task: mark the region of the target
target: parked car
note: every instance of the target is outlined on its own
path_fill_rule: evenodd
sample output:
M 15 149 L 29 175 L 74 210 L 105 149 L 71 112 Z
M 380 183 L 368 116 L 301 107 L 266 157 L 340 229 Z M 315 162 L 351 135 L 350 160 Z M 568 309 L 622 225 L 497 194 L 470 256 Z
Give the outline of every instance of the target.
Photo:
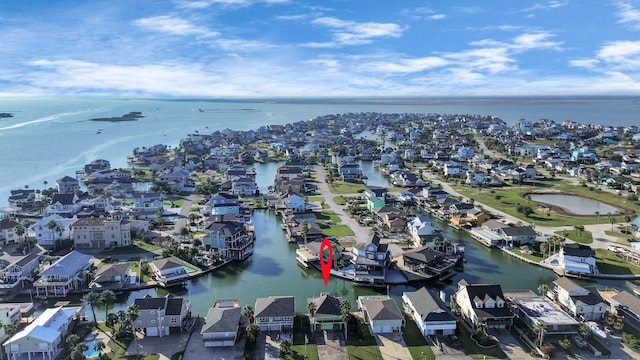
M 571 339 L 579 348 L 583 348 L 587 346 L 587 343 L 582 336 L 578 334 L 574 334 Z

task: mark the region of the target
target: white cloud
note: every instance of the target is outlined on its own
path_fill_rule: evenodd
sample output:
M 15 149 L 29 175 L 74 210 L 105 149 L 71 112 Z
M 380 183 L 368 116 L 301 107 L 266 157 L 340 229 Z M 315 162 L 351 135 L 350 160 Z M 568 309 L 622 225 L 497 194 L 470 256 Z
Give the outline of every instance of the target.
M 550 10 L 566 6 L 568 5 L 568 1 L 558 1 L 554 0 L 552 1 L 548 1 L 544 3 L 536 3 L 532 6 L 521 10 L 523 12 L 530 12 L 538 10 Z
M 219 35 L 217 32 L 211 31 L 204 27 L 197 26 L 184 19 L 171 16 L 157 16 L 155 17 L 142 18 L 132 21 L 133 25 L 140 27 L 147 30 L 172 34 L 175 35 L 196 35 L 210 37 Z
M 400 14 L 415 20 L 441 20 L 446 18 L 446 14 L 439 13 L 428 7 L 415 7 L 417 8 L 406 9 L 400 10 Z
M 449 61 L 441 57 L 428 56 L 430 57 L 405 59 L 401 59 L 395 62 L 372 62 L 364 65 L 363 68 L 369 70 L 379 72 L 383 75 L 394 73 L 415 73 L 442 67 L 448 65 Z
M 240 7 L 250 6 L 258 3 L 273 4 L 286 3 L 290 0 L 177 0 L 176 3 L 178 7 L 190 9 L 201 9 L 209 7 L 213 5 L 231 6 Z
M 640 41 L 615 41 L 603 46 L 597 54 L 598 58 L 607 63 L 615 69 L 635 70 L 636 71 L 640 70 Z
M 536 49 L 543 48 L 547 48 L 558 49 L 562 43 L 548 40 L 556 36 L 548 32 L 538 32 L 536 33 L 527 33 L 520 35 L 513 39 L 513 43 L 511 45 L 512 48 L 522 50 Z
M 391 23 L 359 22 L 351 21 L 347 21 L 332 17 L 323 17 L 313 20 L 311 23 L 329 28 L 333 36 L 333 42 L 321 43 L 309 43 L 305 46 L 312 47 L 333 47 L 345 45 L 355 45 L 368 44 L 372 42 L 377 38 L 390 37 L 399 38 L 404 30 L 399 25 Z
M 626 24 L 630 26 L 635 29 L 640 29 L 640 9 L 636 8 L 632 4 L 623 2 L 617 4 L 618 10 L 617 15 L 619 19 L 617 23 Z

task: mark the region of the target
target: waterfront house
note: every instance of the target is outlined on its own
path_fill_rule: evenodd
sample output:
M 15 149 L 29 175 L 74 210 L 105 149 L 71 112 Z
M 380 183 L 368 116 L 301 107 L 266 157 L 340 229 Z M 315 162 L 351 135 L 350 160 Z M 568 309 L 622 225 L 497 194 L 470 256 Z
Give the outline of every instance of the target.
M 205 347 L 227 347 L 234 346 L 237 339 L 240 327 L 241 317 L 241 309 L 238 300 L 217 300 L 214 304 L 208 311 L 204 319 L 204 323 L 200 332 Z
M 501 329 L 510 328 L 513 324 L 514 315 L 507 307 L 502 289 L 499 284 L 469 284 L 463 279 L 458 282 L 458 289 L 452 302 L 452 307 L 455 306 L 456 310 L 467 323 L 475 328 L 480 324 L 484 324 L 489 328 L 496 328 Z
M 25 288 L 26 285 L 33 283 L 35 272 L 39 269 L 40 254 L 33 252 L 11 263 L 2 269 L 0 269 L 0 298 L 3 302 L 13 298 L 20 290 Z
M 246 260 L 253 252 L 254 238 L 246 229 L 242 223 L 235 221 L 222 221 L 212 223 L 206 227 L 207 234 L 202 239 L 204 245 L 222 254 L 225 259 L 230 260 Z
M 362 180 L 362 170 L 358 164 L 352 163 L 339 164 L 338 171 L 341 177 L 342 181 L 349 182 L 358 182 Z
M 257 298 L 255 304 L 254 316 L 255 322 L 259 327 L 261 331 L 292 331 L 295 314 L 295 302 L 293 296 L 271 296 L 266 298 Z
M 33 284 L 37 297 L 41 298 L 58 297 L 66 297 L 70 291 L 77 290 L 83 285 L 87 283 L 88 278 L 87 271 L 92 265 L 93 256 L 89 255 L 85 255 L 75 250 L 61 258 L 39 273 L 39 278 Z
M 21 224 L 16 221 L 12 219 L 6 218 L 2 218 L 0 221 L 0 245 L 5 245 L 12 244 L 20 242 L 23 242 L 15 232 L 16 227 Z
M 76 321 L 84 311 L 84 307 L 56 307 L 47 309 L 22 330 L 16 333 L 3 343 L 5 353 L 12 359 L 30 359 L 35 358 L 50 359 L 54 359 L 59 353 L 65 345 L 64 340 L 72 331 Z
M 152 277 L 162 286 L 168 286 L 186 281 L 189 277 L 189 272 L 193 272 L 197 269 L 194 265 L 188 264 L 182 260 L 174 256 L 155 260 L 149 263 L 149 265 L 153 273 Z
M 31 189 L 18 189 L 14 190 L 10 190 L 10 195 L 8 199 L 9 206 L 13 208 L 17 208 L 26 209 L 33 207 L 35 204 L 35 199 L 36 197 L 35 190 Z
M 351 260 L 355 267 L 355 274 L 356 280 L 361 279 L 367 281 L 384 281 L 386 270 L 390 260 L 390 253 L 388 250 L 388 244 L 380 244 L 381 238 L 376 234 L 374 234 L 369 242 L 363 243 L 358 243 L 352 247 L 353 256 Z
M 143 329 L 145 336 L 157 337 L 161 337 L 170 335 L 171 329 L 182 329 L 191 313 L 191 305 L 188 300 L 167 295 L 167 297 L 155 298 L 148 295 L 142 298 L 138 298 L 134 300 L 134 304 L 138 306 L 139 314 L 135 324 L 135 329 Z
M 599 272 L 596 264 L 595 251 L 589 246 L 576 243 L 568 244 L 563 246 L 558 256 L 559 265 L 565 272 L 581 274 L 596 274 Z
M 79 181 L 76 179 L 69 176 L 65 176 L 56 180 L 56 189 L 59 194 L 75 194 L 80 188 Z
M 640 329 L 640 298 L 626 291 L 622 291 L 614 295 L 610 300 L 611 312 L 616 315 L 624 317 L 626 323 L 630 324 L 637 329 Z
M 79 211 L 81 207 L 78 203 L 78 197 L 74 194 L 55 194 L 52 198 L 50 205 L 48 205 L 44 212 L 48 215 L 57 214 L 63 217 L 71 217 Z
M 133 195 L 134 204 L 132 208 L 133 211 L 154 213 L 163 208 L 163 202 L 162 195 L 158 192 L 134 192 Z
M 367 209 L 371 212 L 375 212 L 376 210 L 385 206 L 385 200 L 387 189 L 380 187 L 368 187 L 363 193 L 364 197 L 367 202 Z
M 595 287 L 582 287 L 566 277 L 561 277 L 553 282 L 554 286 L 552 290 L 553 298 L 572 315 L 584 321 L 589 321 L 593 320 L 597 321 L 603 318 L 604 314 L 609 310 L 609 308 Z
M 529 329 L 529 330 L 536 333 L 536 324 L 545 324 L 544 335 L 568 335 L 577 333 L 580 323 L 565 312 L 556 304 L 551 300 L 544 296 L 535 296 L 524 296 L 514 297 L 511 301 L 515 306 L 518 316 Z
M 307 303 L 314 303 L 316 309 L 314 313 L 310 314 L 310 319 L 312 331 L 319 330 L 335 330 L 342 329 L 344 324 L 342 318 L 341 298 L 332 296 L 332 295 L 323 292 L 320 296 L 307 299 Z
M 88 286 L 91 288 L 111 288 L 120 289 L 130 282 L 130 267 L 128 262 L 122 262 L 124 263 L 106 264 L 99 269 L 98 269 L 93 279 Z
M 296 194 L 285 194 L 279 201 L 277 207 L 282 210 L 288 213 L 300 213 L 306 211 L 306 203 L 305 198 L 301 196 Z
M 231 180 L 231 193 L 235 195 L 245 197 L 250 196 L 254 196 L 258 191 L 258 187 L 256 182 L 253 178 L 245 177 L 242 177 Z
M 122 169 L 108 169 L 96 171 L 84 177 L 84 180 L 88 183 L 110 183 L 115 180 L 122 182 L 131 182 L 132 175 L 131 171 Z
M 424 278 L 436 278 L 440 280 L 450 277 L 454 275 L 452 271 L 456 261 L 455 259 L 448 259 L 444 253 L 433 249 L 429 247 L 423 247 L 418 249 L 407 251 L 397 258 L 397 265 L 402 269 L 410 272 Z
M 365 324 L 368 325 L 372 334 L 401 333 L 404 326 L 404 317 L 396 302 L 388 296 L 358 296 L 358 308 L 362 311 Z
M 221 192 L 216 194 L 211 197 L 202 211 L 204 214 L 211 215 L 223 215 L 227 214 L 240 215 L 240 207 L 237 195 L 230 194 Z
M 85 175 L 88 175 L 94 172 L 102 170 L 109 170 L 110 168 L 110 162 L 107 160 L 102 159 L 98 159 L 84 165 L 84 171 Z
M 99 218 L 83 218 L 79 219 L 70 225 L 71 231 L 71 237 L 74 243 L 75 248 L 80 249 L 102 249 L 114 247 L 130 246 L 132 241 L 131 234 L 131 229 L 128 220 L 122 220 L 118 218 L 107 218 L 101 217 Z
M 505 243 L 512 246 L 514 245 L 533 244 L 537 236 L 537 234 L 534 229 L 530 226 L 520 226 L 518 227 L 502 227 L 498 229 L 499 234 L 501 235 Z
M 423 336 L 436 335 L 454 335 L 457 325 L 457 319 L 446 306 L 443 299 L 433 295 L 426 287 L 423 287 L 413 292 L 403 292 L 402 296 L 404 311 L 411 315 Z
M 426 215 L 417 215 L 416 217 L 407 223 L 407 227 L 410 234 L 413 238 L 417 247 L 423 244 L 422 238 L 436 233 L 436 229 L 433 225 L 432 221 L 430 217 Z

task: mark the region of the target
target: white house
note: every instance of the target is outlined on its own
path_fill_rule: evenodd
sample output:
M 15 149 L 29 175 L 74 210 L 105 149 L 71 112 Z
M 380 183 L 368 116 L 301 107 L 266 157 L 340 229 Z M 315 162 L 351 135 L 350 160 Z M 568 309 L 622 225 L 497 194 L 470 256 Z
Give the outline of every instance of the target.
M 239 332 L 241 316 L 241 311 L 238 300 L 224 300 L 220 301 L 216 301 L 213 306 L 209 309 L 205 318 L 205 322 L 200 332 L 205 347 L 227 347 L 234 346 Z
M 593 274 L 599 273 L 596 262 L 595 252 L 590 246 L 574 243 L 572 244 L 568 244 L 563 246 L 558 256 L 559 266 L 565 271 L 574 273 Z
M 552 290 L 555 300 L 566 309 L 574 316 L 586 321 L 596 320 L 600 320 L 609 309 L 608 305 L 604 301 L 595 287 L 581 287 L 566 277 L 561 277 L 553 282 L 554 286 Z
M 0 323 L 5 324 L 11 323 L 17 326 L 21 319 L 21 303 L 0 303 Z M 5 329 L 3 325 L 0 329 L 0 345 L 8 338 Z M 34 304 L 29 304 L 32 306 Z
M 56 188 L 59 194 L 75 194 L 76 190 L 80 188 L 78 180 L 69 176 L 65 176 L 56 180 Z
M 151 269 L 156 280 L 160 285 L 165 286 L 174 283 L 184 281 L 190 276 L 187 270 L 196 271 L 196 267 L 192 265 L 185 266 L 185 263 L 177 257 L 173 256 L 156 260 L 149 263 Z
M 71 217 L 79 211 L 81 207 L 78 203 L 78 197 L 74 194 L 55 194 L 52 199 L 50 205 L 46 208 L 45 213 L 48 215 L 56 214 L 60 215 L 64 217 Z
M 132 243 L 130 226 L 127 220 L 114 219 L 99 217 L 101 218 L 80 218 L 71 225 L 71 235 L 75 247 L 79 249 L 85 248 L 96 249 L 102 249 L 112 247 L 117 247 L 128 246 Z
M 291 194 L 286 197 L 282 200 L 284 207 L 289 211 L 296 213 L 301 212 L 305 212 L 306 208 L 306 204 L 305 200 L 301 195 Z
M 231 189 L 232 194 L 240 196 L 252 196 L 256 195 L 258 188 L 256 181 L 252 178 L 246 177 L 242 177 L 237 179 L 232 180 Z
M 514 316 L 506 304 L 505 297 L 499 284 L 469 284 L 463 279 L 458 284 L 458 290 L 455 295 L 455 300 L 453 303 L 467 323 L 475 328 L 480 324 L 485 324 L 489 328 L 506 328 L 512 326 Z
M 40 254 L 33 252 L 22 257 L 0 270 L 0 299 L 3 300 L 9 299 L 16 295 L 18 291 L 34 281 L 34 274 L 39 267 Z
M 390 333 L 402 333 L 402 329 L 404 325 L 404 316 L 395 301 L 388 296 L 358 296 L 358 308 L 362 310 L 365 323 L 368 324 L 370 329 L 373 334 Z
M 35 359 L 39 358 L 46 359 L 54 359 L 61 350 L 64 345 L 64 340 L 70 333 L 73 327 L 73 322 L 83 311 L 83 307 L 56 307 L 47 309 L 30 324 L 20 331 L 15 334 L 3 344 L 5 351 L 11 359 Z
M 91 260 L 94 258 L 90 255 L 86 255 L 74 250 L 58 260 L 39 274 L 39 279 L 34 282 L 34 287 L 36 291 L 36 296 L 40 298 L 57 297 L 65 297 L 72 290 L 78 289 L 81 285 L 87 282 L 88 278 L 86 271 L 92 264 Z
M 32 226 L 35 232 L 35 236 L 38 243 L 40 245 L 47 248 L 54 248 L 57 240 L 58 241 L 70 238 L 70 226 L 73 222 L 77 221 L 77 217 L 69 218 L 65 218 L 57 214 L 53 214 L 41 219 Z M 58 227 L 52 230 L 48 227 L 51 220 Z
M 454 335 L 457 324 L 457 319 L 447 308 L 442 299 L 434 296 L 424 287 L 414 292 L 404 292 L 402 296 L 404 309 L 406 313 L 410 314 L 423 335 L 423 336 L 434 335 Z
M 143 329 L 145 336 L 158 337 L 169 336 L 172 328 L 178 329 L 185 325 L 185 321 L 191 312 L 191 306 L 190 301 L 182 298 L 176 298 L 171 295 L 161 298 L 155 298 L 148 295 L 142 298 L 138 298 L 134 300 L 134 304 L 138 306 L 139 314 L 134 326 L 139 329 Z
M 0 245 L 5 245 L 9 244 L 16 243 L 21 240 L 15 232 L 16 227 L 20 224 L 16 221 L 8 218 L 0 219 Z
M 240 206 L 238 200 L 238 196 L 230 194 L 223 193 L 219 193 L 212 196 L 205 207 L 202 210 L 203 213 L 209 215 L 222 215 L 229 214 L 238 215 L 240 212 Z
M 293 296 L 272 296 L 265 298 L 257 298 L 255 304 L 254 316 L 255 322 L 259 327 L 261 331 L 291 331 L 293 328 L 293 323 L 295 315 L 295 301 Z

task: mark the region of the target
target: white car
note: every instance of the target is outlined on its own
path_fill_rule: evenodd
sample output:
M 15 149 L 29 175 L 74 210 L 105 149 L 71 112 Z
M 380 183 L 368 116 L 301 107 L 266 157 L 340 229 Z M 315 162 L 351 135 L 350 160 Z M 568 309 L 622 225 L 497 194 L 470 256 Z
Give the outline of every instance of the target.
M 578 334 L 574 334 L 571 339 L 579 348 L 582 348 L 587 346 L 587 342 L 584 340 L 582 336 Z

